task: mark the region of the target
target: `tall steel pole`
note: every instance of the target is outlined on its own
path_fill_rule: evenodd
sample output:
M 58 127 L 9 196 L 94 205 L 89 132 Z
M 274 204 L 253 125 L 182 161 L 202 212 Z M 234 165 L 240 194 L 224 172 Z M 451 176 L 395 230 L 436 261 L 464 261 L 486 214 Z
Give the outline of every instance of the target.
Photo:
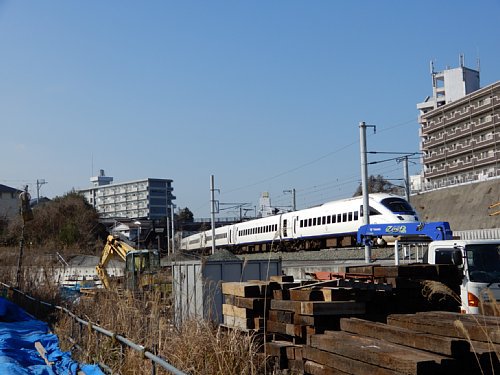
M 408 156 L 404 156 L 404 164 L 403 162 L 404 168 L 404 175 L 405 193 L 405 197 L 408 202 L 410 202 L 410 183 L 409 179 L 408 162 Z
M 215 241 L 215 214 L 216 210 L 215 203 L 215 196 L 214 179 L 214 175 L 211 175 L 210 185 L 211 197 L 211 218 L 212 238 L 212 250 L 211 254 L 215 254 L 215 248 L 216 250 Z
M 366 135 L 366 126 L 365 122 L 359 122 L 360 136 L 360 146 L 361 168 L 362 193 L 363 197 L 363 223 L 366 225 L 370 224 L 369 211 L 369 200 L 368 181 L 367 158 Z M 371 260 L 371 245 L 365 242 L 365 262 L 370 264 Z
M 173 255 L 175 252 L 175 235 L 174 228 L 175 230 L 174 223 L 175 225 L 174 218 L 174 210 L 176 206 L 173 203 L 171 206 L 171 235 L 172 241 L 171 250 Z

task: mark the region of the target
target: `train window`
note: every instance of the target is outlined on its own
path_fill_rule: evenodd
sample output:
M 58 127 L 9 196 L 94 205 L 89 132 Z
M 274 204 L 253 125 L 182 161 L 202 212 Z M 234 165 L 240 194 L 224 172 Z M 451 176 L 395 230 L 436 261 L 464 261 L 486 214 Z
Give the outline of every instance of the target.
M 342 222 L 346 222 L 347 220 L 347 213 L 343 213 L 342 216 Z
M 302 229 L 303 225 L 303 220 L 300 220 L 299 228 L 300 226 Z
M 326 218 L 324 215 L 322 218 L 322 223 L 323 225 L 326 224 Z
M 360 217 L 363 217 L 364 213 L 363 215 L 364 209 L 363 205 L 360 205 Z
M 313 218 L 313 222 L 312 225 L 315 226 L 317 225 L 316 218 Z
M 349 212 L 348 215 L 348 221 L 352 221 L 353 217 L 353 216 L 352 212 Z
M 327 224 L 330 224 L 331 222 L 331 216 L 327 216 L 326 219 L 327 217 Z
M 317 225 L 321 225 L 321 217 L 318 217 L 317 220 Z
M 376 215 L 380 215 L 380 212 L 375 209 L 371 207 L 369 207 L 370 211 L 370 216 Z
M 337 214 L 337 221 L 339 224 L 342 220 L 341 221 L 342 215 L 341 214 Z
M 336 223 L 336 215 L 332 215 L 332 223 Z
M 308 220 L 308 226 L 312 226 L 312 220 L 310 217 Z
M 358 218 L 358 211 L 354 211 L 354 219 L 355 221 L 358 220 L 359 216 Z

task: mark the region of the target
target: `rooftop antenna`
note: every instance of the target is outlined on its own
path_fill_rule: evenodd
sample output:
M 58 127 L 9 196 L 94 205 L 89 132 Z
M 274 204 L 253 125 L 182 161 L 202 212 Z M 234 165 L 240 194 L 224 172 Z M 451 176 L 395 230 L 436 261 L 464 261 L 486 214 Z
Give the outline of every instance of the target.
M 432 59 L 430 62 L 430 72 L 432 76 L 434 73 L 434 62 Z
M 459 57 L 459 59 L 460 67 L 462 67 L 463 69 L 464 65 L 464 54 L 460 54 Z

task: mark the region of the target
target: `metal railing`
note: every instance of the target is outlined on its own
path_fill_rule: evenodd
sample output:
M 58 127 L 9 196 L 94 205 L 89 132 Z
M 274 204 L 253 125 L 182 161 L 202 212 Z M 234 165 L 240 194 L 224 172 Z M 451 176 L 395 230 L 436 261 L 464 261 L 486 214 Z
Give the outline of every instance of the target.
M 69 316 L 82 327 L 82 326 L 86 326 L 89 332 L 94 331 L 102 335 L 106 336 L 119 343 L 130 348 L 135 351 L 139 352 L 143 358 L 151 360 L 152 370 L 152 374 L 156 375 L 156 365 L 175 375 L 187 375 L 167 362 L 162 358 L 147 350 L 144 346 L 136 344 L 125 337 L 103 328 L 89 321 L 82 319 L 66 308 L 46 302 L 37 299 L 7 284 L 0 282 L 0 284 L 3 288 L 11 291 L 23 297 L 32 302 L 37 303 L 40 307 L 43 306 L 52 309 L 61 311 Z

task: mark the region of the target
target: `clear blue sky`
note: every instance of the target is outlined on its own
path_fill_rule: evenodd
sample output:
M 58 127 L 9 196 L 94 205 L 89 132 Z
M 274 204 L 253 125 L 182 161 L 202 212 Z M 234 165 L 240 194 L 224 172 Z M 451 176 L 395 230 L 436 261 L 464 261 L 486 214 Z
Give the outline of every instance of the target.
M 476 68 L 477 56 L 481 61 L 481 86 L 500 80 L 500 4 L 499 0 L 459 1 L 176 1 L 0 1 L 0 156 L 0 183 L 20 189 L 27 182 L 34 197 L 36 179 L 46 179 L 40 194 L 50 198 L 90 185 L 89 178 L 101 168 L 118 183 L 150 177 L 173 179 L 177 206 L 190 208 L 197 217 L 209 217 L 210 175 L 214 174 L 220 202 L 248 202 L 255 206 L 262 191 L 269 191 L 274 205 L 289 205 L 292 197 L 282 190 L 297 189 L 297 206 L 301 208 L 352 195 L 360 180 L 359 121 L 377 125 L 377 133 L 368 132 L 368 150 L 418 152 L 418 112 L 415 105 L 432 92 L 429 62 L 433 59 L 436 70 L 458 66 L 460 53 L 465 55 L 465 66 Z M 381 174 L 390 179 L 402 178 L 402 166 L 394 162 L 371 165 L 369 174 Z M 419 164 L 409 167 L 412 175 L 421 170 Z M 369 162 L 382 158 L 370 155 Z

